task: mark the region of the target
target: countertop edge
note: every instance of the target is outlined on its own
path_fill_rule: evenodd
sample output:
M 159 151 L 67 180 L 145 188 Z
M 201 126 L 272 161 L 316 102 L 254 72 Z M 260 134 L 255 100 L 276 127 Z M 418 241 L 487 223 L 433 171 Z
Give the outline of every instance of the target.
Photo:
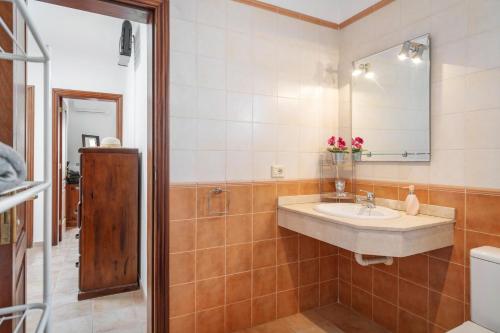
M 348 221 L 341 218 L 332 217 L 322 213 L 316 212 L 313 213 L 294 208 L 294 206 L 306 204 L 307 203 L 296 203 L 292 204 L 278 204 L 278 210 L 282 209 L 293 213 L 300 214 L 319 219 L 326 222 L 331 222 L 344 225 L 351 228 L 361 230 L 383 231 L 400 232 L 406 232 L 413 231 L 435 227 L 450 224 L 454 224 L 456 219 L 452 219 L 421 214 L 416 216 L 427 216 L 441 220 L 434 222 L 430 223 L 420 226 L 413 226 L 405 228 L 398 227 L 378 226 L 362 226 L 354 224 Z M 310 201 L 308 204 L 312 204 Z M 322 202 L 317 202 L 318 204 Z

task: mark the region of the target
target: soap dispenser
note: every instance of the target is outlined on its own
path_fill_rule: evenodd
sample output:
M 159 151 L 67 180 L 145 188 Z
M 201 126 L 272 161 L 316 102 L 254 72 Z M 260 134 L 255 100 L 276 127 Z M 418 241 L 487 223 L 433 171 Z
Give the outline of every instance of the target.
M 409 216 L 410 215 L 414 216 L 418 214 L 420 205 L 417 197 L 415 194 L 415 186 L 411 184 L 408 188 L 409 192 L 407 197 L 406 198 L 405 202 L 406 206 L 406 212 Z

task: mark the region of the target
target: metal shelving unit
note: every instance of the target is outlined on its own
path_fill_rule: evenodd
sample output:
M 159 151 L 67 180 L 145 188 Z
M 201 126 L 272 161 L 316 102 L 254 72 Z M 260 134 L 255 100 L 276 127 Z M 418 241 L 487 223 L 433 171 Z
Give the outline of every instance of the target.
M 44 180 L 40 182 L 27 182 L 20 187 L 0 194 L 0 214 L 25 201 L 32 199 L 42 192 L 46 192 L 43 197 L 44 205 L 43 233 L 44 237 L 43 254 L 43 303 L 24 304 L 0 309 L 0 325 L 8 321 L 17 321 L 13 332 L 17 333 L 22 331 L 23 324 L 28 314 L 37 311 L 42 311 L 35 333 L 51 333 L 50 322 L 51 306 L 52 302 L 50 268 L 51 264 L 52 228 L 52 207 L 51 187 L 52 153 L 51 142 L 52 134 L 50 88 L 50 59 L 48 47 L 43 43 L 40 35 L 34 24 L 33 20 L 28 11 L 24 0 L 0 0 L 12 3 L 24 20 L 42 54 L 41 56 L 28 56 L 25 51 L 5 22 L 0 17 L 0 28 L 5 31 L 15 45 L 13 53 L 7 53 L 0 45 L 0 59 L 4 60 L 43 63 L 44 86 L 43 91 L 44 105 L 43 109 L 44 129 L 43 145 L 44 149 Z

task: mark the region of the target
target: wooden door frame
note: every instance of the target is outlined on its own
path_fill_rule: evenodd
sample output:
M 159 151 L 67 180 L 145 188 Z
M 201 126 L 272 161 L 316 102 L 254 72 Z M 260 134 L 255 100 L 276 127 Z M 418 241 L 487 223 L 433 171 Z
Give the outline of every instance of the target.
M 52 244 L 57 245 L 62 239 L 62 226 L 59 222 L 62 218 L 62 176 L 64 167 L 60 162 L 62 158 L 63 143 L 62 139 L 63 117 L 63 113 L 59 111 L 62 106 L 62 100 L 66 98 L 89 100 L 87 99 L 116 102 L 116 135 L 122 142 L 123 124 L 123 95 L 119 94 L 86 91 L 56 88 L 52 89 L 52 125 L 53 129 L 52 134 L 52 204 L 53 211 L 52 218 Z
M 147 155 L 149 168 L 148 169 L 148 238 L 151 242 L 148 247 L 148 333 L 168 333 L 169 329 L 169 226 L 169 92 L 169 0 L 40 0 L 55 4 L 106 15 L 147 23 L 152 27 L 152 37 L 153 45 L 152 58 L 152 112 L 148 114 L 148 150 Z M 143 13 L 147 13 L 147 17 L 143 22 L 137 17 L 144 17 Z

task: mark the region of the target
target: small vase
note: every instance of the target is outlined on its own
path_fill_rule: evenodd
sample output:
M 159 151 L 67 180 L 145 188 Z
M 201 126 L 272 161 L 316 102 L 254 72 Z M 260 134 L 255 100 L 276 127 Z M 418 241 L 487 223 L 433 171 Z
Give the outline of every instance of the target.
M 343 162 L 345 157 L 345 153 L 343 152 L 331 152 L 332 156 L 332 159 L 334 164 L 338 163 L 342 163 Z
M 345 187 L 345 180 L 343 179 L 336 179 L 335 182 L 335 189 L 338 196 L 342 196 L 344 195 Z
M 358 152 L 353 152 L 353 161 L 361 161 L 362 156 L 362 152 L 360 151 Z

